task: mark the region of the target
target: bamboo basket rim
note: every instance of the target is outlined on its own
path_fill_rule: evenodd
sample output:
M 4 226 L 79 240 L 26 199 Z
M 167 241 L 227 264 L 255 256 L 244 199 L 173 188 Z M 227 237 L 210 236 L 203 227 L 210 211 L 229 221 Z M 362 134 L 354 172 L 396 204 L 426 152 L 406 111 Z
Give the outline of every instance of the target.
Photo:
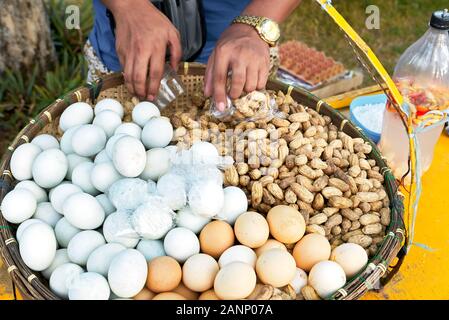
M 310 108 L 314 108 L 320 114 L 329 116 L 339 129 L 352 137 L 359 137 L 370 143 L 373 148 L 370 158 L 376 160 L 386 181 L 390 181 L 391 185 L 386 191 L 390 200 L 391 216 L 391 221 L 386 230 L 386 234 L 375 255 L 370 260 L 364 270 L 348 281 L 345 286 L 327 299 L 336 300 L 350 300 L 360 298 L 363 294 L 379 285 L 383 285 L 397 272 L 404 258 L 403 242 L 405 238 L 405 226 L 403 220 L 403 198 L 398 191 L 398 186 L 395 179 L 376 146 L 364 133 L 341 114 L 322 100 L 305 90 L 288 86 L 276 80 L 268 80 L 267 88 L 289 94 L 298 102 Z M 45 126 L 54 122 L 69 105 L 76 102 L 89 100 L 94 102 L 102 91 L 122 85 L 124 81 L 122 73 L 115 73 L 95 82 L 76 89 L 58 99 L 47 107 L 35 118 L 31 119 L 28 125 L 21 130 L 5 153 L 0 163 L 0 204 L 4 197 L 13 187 L 14 179 L 11 173 L 9 164 L 13 151 L 20 145 L 28 142 L 42 130 Z M 3 214 L 0 214 L 0 252 L 12 280 L 22 294 L 25 299 L 52 300 L 60 300 L 57 296 L 51 292 L 46 281 L 41 277 L 40 273 L 34 272 L 27 267 L 21 257 L 13 226 L 4 219 Z M 178 74 L 186 76 L 204 76 L 205 66 L 197 63 L 183 63 L 178 70 Z M 391 265 L 396 257 L 395 265 Z

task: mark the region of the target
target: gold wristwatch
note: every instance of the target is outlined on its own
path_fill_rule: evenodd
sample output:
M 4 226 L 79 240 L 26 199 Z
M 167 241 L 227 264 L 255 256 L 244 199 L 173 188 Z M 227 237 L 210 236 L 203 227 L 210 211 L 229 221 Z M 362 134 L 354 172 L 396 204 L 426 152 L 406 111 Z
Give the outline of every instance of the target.
M 234 19 L 231 23 L 240 23 L 249 25 L 255 28 L 262 40 L 263 40 L 272 47 L 276 45 L 280 37 L 280 29 L 278 24 L 274 21 L 268 18 L 264 17 L 243 15 L 244 16 L 239 16 Z

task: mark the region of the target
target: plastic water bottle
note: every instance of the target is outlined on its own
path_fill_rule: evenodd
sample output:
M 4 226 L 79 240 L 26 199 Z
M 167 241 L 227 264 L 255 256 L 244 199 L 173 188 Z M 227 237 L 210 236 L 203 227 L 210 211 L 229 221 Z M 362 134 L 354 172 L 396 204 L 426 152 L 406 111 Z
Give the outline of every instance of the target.
M 400 58 L 395 69 L 393 78 L 410 109 L 418 140 L 418 159 L 422 169 L 421 173 L 427 171 L 431 164 L 435 146 L 442 132 L 447 116 L 444 111 L 449 110 L 449 14 L 447 10 L 437 11 L 432 14 L 427 32 L 416 42 L 408 48 Z M 400 116 L 391 105 L 387 105 L 384 115 L 382 134 L 379 146 L 393 171 L 396 178 L 400 179 L 407 173 L 409 165 L 409 138 Z

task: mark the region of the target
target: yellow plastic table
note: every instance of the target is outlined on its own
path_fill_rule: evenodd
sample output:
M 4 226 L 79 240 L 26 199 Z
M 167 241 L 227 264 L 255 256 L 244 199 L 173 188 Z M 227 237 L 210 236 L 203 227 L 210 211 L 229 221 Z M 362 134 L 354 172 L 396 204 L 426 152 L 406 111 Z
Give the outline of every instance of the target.
M 367 300 L 382 299 L 449 299 L 449 277 L 447 273 L 449 269 L 449 137 L 443 134 L 436 147 L 434 160 L 430 169 L 423 178 L 423 191 L 420 203 L 415 232 L 415 242 L 423 243 L 434 250 L 428 251 L 416 246 L 412 247 L 399 271 L 387 286 L 379 292 L 370 292 L 362 298 Z M 1 260 L 0 261 L 0 299 L 15 299 L 14 289 Z M 20 294 L 16 293 L 16 297 L 20 300 Z

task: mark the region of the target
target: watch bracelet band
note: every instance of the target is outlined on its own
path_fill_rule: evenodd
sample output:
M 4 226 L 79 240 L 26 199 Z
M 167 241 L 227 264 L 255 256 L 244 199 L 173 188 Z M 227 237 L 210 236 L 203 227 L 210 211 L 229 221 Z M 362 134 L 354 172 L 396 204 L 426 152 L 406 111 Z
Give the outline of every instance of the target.
M 256 26 L 264 19 L 263 17 L 255 16 L 244 15 L 242 16 L 237 16 L 237 17 L 233 19 L 232 24 L 239 23 L 247 24 L 254 27 L 258 27 Z

